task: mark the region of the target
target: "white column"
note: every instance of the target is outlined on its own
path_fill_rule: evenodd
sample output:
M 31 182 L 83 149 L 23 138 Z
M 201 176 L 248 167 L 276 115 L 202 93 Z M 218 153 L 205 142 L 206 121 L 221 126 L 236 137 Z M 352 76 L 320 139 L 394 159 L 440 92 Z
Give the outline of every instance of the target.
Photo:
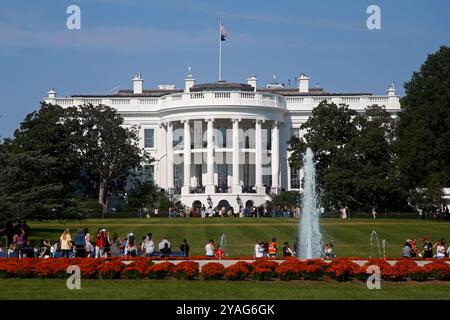
M 274 121 L 272 129 L 272 144 L 271 157 L 272 179 L 272 183 L 271 188 L 273 193 L 278 194 L 280 189 L 279 182 L 280 163 L 279 160 L 280 151 L 279 144 L 279 125 L 278 121 Z
M 242 187 L 240 184 L 240 177 L 239 172 L 240 158 L 239 135 L 239 123 L 240 119 L 232 119 L 232 126 L 233 124 L 232 130 L 233 148 L 232 165 L 233 167 L 232 172 L 233 176 L 232 183 L 232 190 L 234 194 L 238 194 L 242 193 Z
M 256 119 L 255 130 L 255 184 L 256 190 L 258 194 L 264 194 L 265 192 L 262 182 L 262 122 L 264 122 L 260 119 Z
M 171 122 L 166 123 L 167 133 L 166 149 L 167 159 L 167 188 L 169 192 L 170 193 L 174 187 L 174 171 L 173 156 L 174 158 L 173 149 L 173 126 Z
M 188 120 L 185 120 L 184 123 L 184 138 L 183 136 L 184 144 L 183 154 L 184 158 L 184 179 L 183 183 L 182 194 L 189 194 L 190 192 L 190 187 L 191 171 L 190 173 L 191 165 L 191 142 L 190 129 L 190 125 Z
M 215 192 L 214 181 L 214 152 L 213 127 L 213 123 L 214 119 L 207 119 L 207 175 L 207 179 L 205 187 L 205 193 L 208 194 L 214 194 Z

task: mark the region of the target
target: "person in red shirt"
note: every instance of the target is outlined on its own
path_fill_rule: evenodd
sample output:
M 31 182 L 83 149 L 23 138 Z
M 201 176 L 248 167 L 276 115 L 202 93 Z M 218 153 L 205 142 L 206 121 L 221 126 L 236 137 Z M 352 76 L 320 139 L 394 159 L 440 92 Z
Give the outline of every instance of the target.
M 104 257 L 106 244 L 106 240 L 107 238 L 105 229 L 99 229 L 96 238 L 95 257 L 96 258 L 100 258 Z

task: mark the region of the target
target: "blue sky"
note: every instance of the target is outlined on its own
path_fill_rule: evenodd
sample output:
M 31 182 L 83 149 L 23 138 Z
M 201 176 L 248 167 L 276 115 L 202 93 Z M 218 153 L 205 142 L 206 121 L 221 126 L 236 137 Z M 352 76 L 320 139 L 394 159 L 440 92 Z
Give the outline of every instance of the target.
M 329 92 L 370 92 L 383 95 L 389 83 L 394 80 L 398 85 L 399 93 L 403 94 L 403 84 L 428 56 L 441 46 L 450 44 L 450 0 L 418 1 L 409 0 L 387 1 L 342 0 L 300 1 L 227 0 L 219 1 L 170 0 L 156 1 L 130 0 L 106 0 L 72 1 L 58 0 L 22 1 L 3 1 L 0 5 L 0 137 L 11 136 L 26 114 L 36 109 L 50 87 L 54 87 L 60 96 L 82 93 L 106 93 L 116 87 L 131 88 L 131 77 L 137 72 L 144 73 L 144 88 L 152 88 L 159 84 L 175 84 L 182 88 L 187 67 L 191 65 L 196 82 L 209 82 L 217 80 L 218 68 L 218 21 L 221 16 L 229 36 L 223 47 L 223 78 L 228 81 L 243 82 L 252 73 L 257 75 L 259 86 L 270 82 L 274 73 L 279 82 L 287 83 L 302 72 L 309 74 L 313 86 L 317 82 Z M 66 25 L 66 7 L 75 3 L 81 7 L 81 30 L 67 30 Z M 370 30 L 366 28 L 367 8 L 371 3 L 381 7 L 381 30 Z

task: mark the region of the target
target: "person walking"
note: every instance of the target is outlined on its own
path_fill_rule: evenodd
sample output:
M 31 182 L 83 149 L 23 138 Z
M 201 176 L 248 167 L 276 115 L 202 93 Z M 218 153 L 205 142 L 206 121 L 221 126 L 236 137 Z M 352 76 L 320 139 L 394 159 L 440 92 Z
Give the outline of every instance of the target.
M 65 229 L 63 233 L 60 238 L 61 251 L 62 253 L 61 257 L 69 257 L 69 251 L 71 250 L 72 246 L 72 241 L 70 233 L 69 234 L 69 229 Z

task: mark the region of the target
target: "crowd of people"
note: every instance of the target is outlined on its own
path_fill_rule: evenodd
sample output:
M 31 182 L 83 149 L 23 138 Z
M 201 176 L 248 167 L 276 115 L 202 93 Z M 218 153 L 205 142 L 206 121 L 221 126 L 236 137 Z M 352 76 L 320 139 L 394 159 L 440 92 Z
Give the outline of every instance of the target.
M 423 239 L 422 251 L 419 251 L 417 244 L 417 239 L 415 238 L 411 239 L 407 239 L 404 246 L 402 250 L 402 258 L 413 258 L 417 257 L 424 258 L 434 258 L 438 259 L 450 257 L 450 245 L 446 249 L 445 243 L 445 239 L 443 238 L 433 244 L 426 235 Z
M 129 233 L 122 239 L 115 232 L 111 234 L 105 228 L 99 228 L 94 237 L 90 234 L 88 229 L 78 229 L 73 239 L 68 228 L 64 230 L 58 241 L 51 242 L 48 238 L 36 243 L 28 238 L 28 229 L 19 224 L 18 231 L 8 240 L 12 242 L 6 250 L 0 244 L 0 254 L 4 256 L 21 258 L 28 257 L 38 257 L 42 258 L 59 257 L 68 257 L 97 258 L 127 256 L 157 256 L 162 257 L 175 255 L 189 257 L 190 255 L 190 247 L 188 242 L 185 238 L 179 247 L 179 251 L 173 252 L 171 243 L 165 236 L 156 246 L 154 241 L 150 232 L 139 241 L 135 237 L 133 233 Z
M 260 207 L 252 206 L 244 207 L 240 206 L 238 210 L 234 210 L 234 208 L 229 206 L 227 207 L 207 207 L 204 205 L 198 208 L 194 207 L 178 208 L 173 207 L 169 209 L 169 218 L 194 218 L 198 217 L 203 218 L 221 217 L 223 218 L 227 217 L 232 218 L 245 218 L 249 217 L 258 218 L 266 217 L 279 218 L 289 218 L 300 217 L 300 209 L 296 207 L 291 208 L 289 207 L 277 207 L 269 208 L 265 206 L 258 206 Z

